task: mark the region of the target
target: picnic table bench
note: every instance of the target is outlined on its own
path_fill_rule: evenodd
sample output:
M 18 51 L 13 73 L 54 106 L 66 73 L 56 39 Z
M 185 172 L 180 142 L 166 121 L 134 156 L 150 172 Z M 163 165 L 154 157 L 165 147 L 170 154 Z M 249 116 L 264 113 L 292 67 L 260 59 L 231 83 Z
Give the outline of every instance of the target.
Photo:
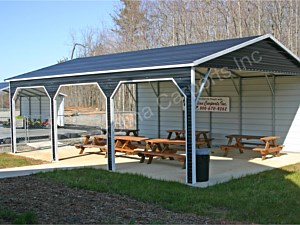
M 182 168 L 185 169 L 186 165 L 186 155 L 184 154 L 179 154 L 177 153 L 179 149 L 173 147 L 178 146 L 184 146 L 186 145 L 186 141 L 181 139 L 182 140 L 171 139 L 157 138 L 155 139 L 150 139 L 146 140 L 147 144 L 145 150 L 138 153 L 138 154 L 141 158 L 139 163 L 143 163 L 145 160 L 145 158 L 149 158 L 147 164 L 151 164 L 154 157 L 162 157 L 163 159 L 168 158 L 171 160 L 177 159 L 177 161 L 182 162 L 183 162 L 183 164 Z M 200 144 L 197 141 L 196 144 Z
M 145 161 L 145 157 L 147 157 L 149 158 L 147 164 L 151 164 L 153 159 L 153 157 L 158 156 L 165 158 L 168 158 L 168 156 L 171 160 L 175 158 L 176 159 L 180 162 L 183 162 L 183 164 L 182 168 L 185 169 L 186 167 L 186 157 L 187 156 L 174 153 L 168 152 L 156 152 L 147 151 L 143 152 L 139 152 L 138 155 L 142 157 L 141 158 L 140 163 L 143 163 Z
M 248 135 L 230 134 L 232 135 L 227 135 L 228 141 L 227 145 L 222 145 L 221 144 L 220 149 L 224 151 L 224 156 L 227 156 L 229 151 L 230 150 L 234 149 L 238 149 L 242 154 L 244 149 L 245 150 L 249 150 L 260 151 L 260 152 L 262 156 L 262 160 L 266 160 L 266 155 L 270 153 L 274 153 L 277 155 L 275 156 L 280 156 L 280 152 L 284 146 L 282 145 L 278 145 L 276 141 L 281 137 L 277 136 L 266 136 Z M 255 140 L 256 141 L 251 141 L 251 140 Z M 235 140 L 235 142 L 232 141 Z

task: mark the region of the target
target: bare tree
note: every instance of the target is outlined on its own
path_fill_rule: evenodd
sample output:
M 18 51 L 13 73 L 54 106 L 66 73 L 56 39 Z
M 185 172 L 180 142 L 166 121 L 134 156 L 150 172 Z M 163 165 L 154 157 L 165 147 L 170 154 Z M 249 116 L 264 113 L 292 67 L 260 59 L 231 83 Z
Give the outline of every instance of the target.
M 114 27 L 105 27 L 103 24 L 96 28 L 89 27 L 72 36 L 73 43 L 80 43 L 87 47 L 78 49 L 77 56 L 81 57 L 152 48 L 186 44 L 223 39 L 272 33 L 280 41 L 299 56 L 300 50 L 299 19 L 300 5 L 299 0 L 229 0 L 208 0 L 204 1 L 188 0 L 121 0 L 119 4 L 111 15 L 114 23 Z M 117 104 L 116 107 L 123 110 L 134 110 L 134 97 L 135 89 L 134 85 L 127 86 L 122 85 L 116 97 Z M 69 91 L 73 94 L 78 91 L 89 101 L 81 101 L 80 104 L 87 105 L 94 105 L 103 110 L 102 100 L 99 96 L 95 99 L 95 91 L 91 88 L 89 91 L 77 87 Z

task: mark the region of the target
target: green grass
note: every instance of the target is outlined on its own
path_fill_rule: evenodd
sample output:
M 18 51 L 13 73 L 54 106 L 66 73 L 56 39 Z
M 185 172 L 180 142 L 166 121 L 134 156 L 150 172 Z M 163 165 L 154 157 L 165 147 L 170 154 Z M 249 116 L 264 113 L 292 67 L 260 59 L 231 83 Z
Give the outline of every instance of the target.
M 19 214 L 11 210 L 5 209 L 0 208 L 0 220 L 4 220 L 2 221 L 6 223 L 21 224 L 37 224 L 37 220 L 35 214 L 31 212 L 26 212 Z
M 5 153 L 0 153 L 0 169 L 5 168 L 17 167 L 24 166 L 41 164 L 45 163 L 44 161 L 31 159 L 29 158 L 18 156 Z
M 190 212 L 211 217 L 216 219 L 233 221 L 245 223 L 290 224 L 300 223 L 300 163 L 295 165 L 269 171 L 235 180 L 203 189 L 196 188 L 175 182 L 160 181 L 151 179 L 138 175 L 117 173 L 101 170 L 93 169 L 59 170 L 47 173 L 42 173 L 38 175 L 62 182 L 70 186 L 102 192 L 115 193 L 129 196 L 135 199 L 150 203 L 154 203 L 171 210 L 178 212 Z

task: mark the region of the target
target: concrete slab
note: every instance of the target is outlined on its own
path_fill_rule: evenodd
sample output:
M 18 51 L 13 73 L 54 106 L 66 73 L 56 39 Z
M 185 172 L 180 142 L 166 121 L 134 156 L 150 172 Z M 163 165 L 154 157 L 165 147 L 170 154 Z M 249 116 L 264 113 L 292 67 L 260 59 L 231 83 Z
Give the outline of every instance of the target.
M 45 148 L 49 149 L 51 146 L 51 141 L 42 141 L 38 142 L 35 142 L 27 143 L 27 145 L 35 149 L 45 149 Z M 65 145 L 64 144 L 60 142 L 58 142 L 58 146 L 60 147 Z
M 284 153 L 279 157 L 268 156 L 268 160 L 262 160 L 260 153 L 252 151 L 245 151 L 245 153 L 241 154 L 236 150 L 231 150 L 228 157 L 223 157 L 223 152 L 217 148 L 214 148 L 210 160 L 210 167 L 209 182 L 199 182 L 195 184 L 195 187 L 206 187 L 220 183 L 226 182 L 233 179 L 288 165 L 298 163 L 300 162 L 300 153 Z M 65 147 L 60 147 L 58 152 L 60 161 L 56 162 L 51 162 L 51 150 L 47 149 L 23 152 L 17 153 L 17 155 L 39 159 L 48 160 L 49 164 L 18 168 L 2 169 L 0 171 L 0 177 L 15 176 L 25 175 L 42 171 L 47 171 L 55 169 L 65 169 L 85 167 L 91 167 L 107 169 L 107 159 L 104 155 L 99 153 L 99 149 L 87 149 L 84 154 L 79 155 L 79 150 L 72 146 L 63 146 Z M 139 156 L 133 156 L 119 157 L 117 154 L 116 161 L 116 172 L 127 173 L 141 174 L 148 177 L 156 179 L 181 182 L 182 183 L 186 183 L 186 170 L 181 169 L 182 163 L 177 161 L 165 160 L 156 157 L 151 164 L 139 163 Z

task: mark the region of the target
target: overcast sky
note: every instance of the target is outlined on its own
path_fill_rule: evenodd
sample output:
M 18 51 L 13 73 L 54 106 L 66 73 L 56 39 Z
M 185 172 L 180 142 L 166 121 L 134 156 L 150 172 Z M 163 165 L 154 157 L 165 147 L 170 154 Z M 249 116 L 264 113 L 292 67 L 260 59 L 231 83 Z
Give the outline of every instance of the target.
M 97 1 L 0 1 L 0 44 L 1 48 L 0 61 L 0 82 L 7 78 L 42 68 L 57 63 L 57 61 L 66 57 L 70 58 L 72 47 L 72 42 L 71 33 L 78 32 L 87 27 L 97 27 L 104 23 L 109 26 L 113 23 L 110 16 L 113 12 L 114 6 L 120 3 L 116 1 L 101 0 Z

